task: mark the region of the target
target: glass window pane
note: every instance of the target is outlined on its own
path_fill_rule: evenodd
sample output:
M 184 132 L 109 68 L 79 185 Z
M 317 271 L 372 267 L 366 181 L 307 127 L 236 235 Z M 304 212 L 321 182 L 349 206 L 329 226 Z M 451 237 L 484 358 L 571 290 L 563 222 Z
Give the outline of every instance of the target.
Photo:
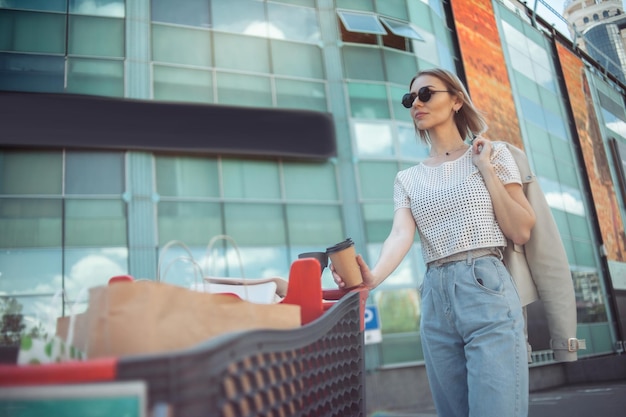
M 28 55 L 0 53 L 0 89 L 10 91 L 39 92 L 45 92 L 56 93 L 64 91 L 64 78 L 65 62 L 64 57 L 60 56 Z
M 157 222 L 159 246 L 162 246 L 173 240 L 179 240 L 188 245 L 200 245 L 204 248 L 208 243 L 211 237 L 216 235 L 223 234 L 221 214 L 221 209 L 219 204 L 212 203 L 190 202 L 178 202 L 160 201 L 157 208 L 158 212 Z
M 358 167 L 359 171 L 359 178 L 361 194 L 361 198 L 366 199 L 382 199 L 388 201 L 392 201 L 393 195 L 393 188 L 394 180 L 398 170 L 396 162 L 360 162 Z
M 308 45 L 285 41 L 271 40 L 272 68 L 274 74 L 281 75 L 286 75 L 309 78 L 324 79 L 325 77 L 323 54 L 321 48 L 316 45 Z
M 156 156 L 155 160 L 156 172 L 156 183 L 157 191 L 161 196 L 192 197 L 219 197 L 219 181 L 217 160 L 211 159 L 192 157 L 178 157 Z
M 54 11 L 63 13 L 67 12 L 67 0 L 2 0 L 2 8 L 15 9 L 25 9 L 43 11 Z
M 581 216 L 569 213 L 566 213 L 567 219 L 570 226 L 570 231 L 574 240 L 578 240 L 590 242 L 592 239 L 589 229 L 588 220 Z
M 273 107 L 270 78 L 261 77 L 224 73 L 217 73 L 218 97 L 218 103 L 239 106 L 266 107 Z
M 154 99 L 158 100 L 213 103 L 212 73 L 208 71 L 153 65 L 153 71 L 154 87 L 153 89 Z
M 377 34 L 385 35 L 387 32 L 379 21 L 376 15 L 368 13 L 351 12 L 343 11 L 337 11 L 338 14 L 342 22 L 347 30 L 353 32 Z
M 318 24 L 316 11 L 313 9 L 273 3 L 267 3 L 269 25 L 268 36 L 272 38 L 313 43 L 318 43 L 321 39 L 319 24 Z
M 387 18 L 381 17 L 379 18 L 391 32 L 396 35 L 402 37 L 416 40 L 420 41 L 424 41 L 424 39 L 417 30 L 417 29 L 408 23 L 402 22 Z
M 363 215 L 365 223 L 365 227 L 368 243 L 375 243 L 373 242 L 383 243 L 388 236 L 392 226 L 394 210 L 393 202 L 387 203 L 368 203 L 362 205 Z
M 304 245 L 319 246 L 321 251 L 330 246 L 335 242 L 339 242 L 345 240 L 341 218 L 341 211 L 339 206 L 299 205 L 287 205 L 287 216 L 289 236 L 289 242 L 293 245 Z
M 414 74 L 418 72 L 417 63 L 414 54 L 401 52 L 396 50 L 384 49 L 383 52 L 386 75 L 386 79 L 391 82 L 397 83 L 403 85 L 408 85 L 408 83 Z
M 215 30 L 267 37 L 269 28 L 265 17 L 264 2 L 253 0 L 231 0 L 227 1 L 211 1 L 211 9 L 213 20 L 213 27 Z
M 383 66 L 383 60 L 381 57 L 381 50 L 376 48 L 353 46 L 344 46 L 342 50 L 346 74 L 346 77 L 352 79 L 361 79 L 378 81 L 386 79 Z
M 348 83 L 348 90 L 350 98 L 351 113 L 353 117 L 368 119 L 387 119 L 390 117 L 386 90 L 384 85 Z
M 413 126 L 398 126 L 398 135 L 400 158 L 404 160 L 423 160 L 427 158 L 429 154 L 428 146 L 422 142 L 420 137 L 417 134 Z
M 64 15 L 58 14 L 31 12 L 13 11 L 0 9 L 0 50 L 22 52 L 34 52 L 54 54 L 65 54 L 65 31 L 66 27 Z M 37 27 L 37 31 L 32 29 Z
M 296 108 L 324 112 L 328 112 L 325 84 L 321 83 L 281 79 L 275 79 L 277 106 L 287 108 Z
M 406 4 L 408 2 L 405 0 L 376 0 L 376 11 L 380 14 L 395 17 L 404 20 L 408 20 L 408 16 Z
M 408 87 L 408 82 L 404 82 L 407 86 L 407 87 L 399 88 L 393 85 L 389 87 L 391 98 L 391 104 L 393 112 L 394 118 L 396 120 L 413 124 L 409 109 L 407 109 L 402 105 L 401 100 L 404 94 L 408 92 L 409 88 Z
M 104 249 L 100 248 L 78 249 L 66 249 L 64 255 L 65 267 L 64 288 L 66 292 L 66 298 L 80 302 L 77 298 L 82 290 L 93 287 L 103 285 L 107 285 L 109 279 L 114 276 L 128 274 L 128 251 L 126 247 L 109 248 Z
M 335 201 L 339 199 L 338 195 L 337 182 L 335 170 L 335 165 L 330 163 L 313 164 L 284 163 L 283 168 L 284 176 L 285 196 L 288 200 Z
M 62 192 L 62 153 L 59 151 L 53 151 L 47 152 L 43 151 L 33 152 L 11 151 L 0 151 L 0 194 L 53 194 L 60 195 Z
M 118 19 L 98 17 L 80 16 L 69 16 L 68 54 L 75 55 L 116 57 L 124 57 L 124 19 Z
M 0 248 L 10 248 L 50 247 L 61 246 L 62 242 L 61 226 L 62 222 L 62 205 L 60 200 L 44 199 L 6 199 L 0 199 Z
M 224 205 L 225 221 L 225 230 L 226 234 L 234 238 L 237 243 L 240 247 L 249 246 L 258 246 L 262 247 L 286 244 L 286 228 L 282 205 L 276 204 L 244 204 L 228 203 Z
M 68 63 L 67 86 L 67 92 L 73 93 L 115 97 L 124 97 L 124 63 L 121 61 L 108 61 L 92 59 L 69 58 Z
M 181 2 L 168 0 L 151 0 L 151 13 L 152 21 L 208 28 L 210 24 L 209 0 L 186 0 Z
M 94 153 L 74 151 L 68 151 L 66 154 L 66 177 L 65 194 L 83 194 L 87 195 L 102 194 L 116 194 L 121 195 L 124 191 L 124 154 L 116 152 L 115 153 L 103 152 Z
M 355 10 L 374 11 L 373 0 L 336 0 L 337 8 L 341 8 Z
M 224 193 L 225 198 L 271 199 L 278 199 L 281 197 L 278 167 L 276 162 L 247 161 L 233 160 L 222 160 L 222 177 Z
M 47 294 L 51 296 L 58 290 L 62 289 L 62 251 L 60 247 L 60 219 L 58 220 L 59 228 L 57 248 L 45 248 L 0 250 L 0 265 L 2 265 L 2 279 L 0 279 L 0 293 L 5 294 Z M 49 305 L 51 300 L 47 300 Z
M 125 17 L 125 0 L 69 0 L 69 7 L 70 13 L 102 16 L 115 17 Z
M 275 2 L 279 2 L 302 6 L 315 7 L 316 3 L 316 0 L 274 0 Z
M 93 247 L 104 246 L 127 246 L 127 235 L 125 209 L 125 203 L 120 200 L 69 200 L 65 201 L 65 246 L 89 246 Z
M 215 41 L 215 66 L 220 68 L 235 69 L 244 71 L 270 73 L 269 56 L 269 44 L 267 39 L 263 39 L 247 36 L 243 36 L 219 33 L 214 33 Z
M 212 66 L 212 57 L 211 32 L 204 30 L 176 27 L 156 24 L 152 24 L 152 61 L 207 67 Z
M 395 154 L 393 146 L 393 139 L 390 125 L 377 123 L 354 122 L 354 134 L 358 153 L 360 157 L 374 157 L 391 156 Z

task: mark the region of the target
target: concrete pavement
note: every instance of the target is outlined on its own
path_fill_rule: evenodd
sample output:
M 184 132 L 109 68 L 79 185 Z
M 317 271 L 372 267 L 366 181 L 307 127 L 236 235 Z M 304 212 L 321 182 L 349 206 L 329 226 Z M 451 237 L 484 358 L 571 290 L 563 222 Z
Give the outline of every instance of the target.
M 531 392 L 529 403 L 529 417 L 619 417 L 626 416 L 626 379 L 621 381 L 563 386 L 535 392 Z M 426 405 L 422 409 L 408 410 L 380 411 L 372 413 L 369 417 L 438 417 L 432 405 Z

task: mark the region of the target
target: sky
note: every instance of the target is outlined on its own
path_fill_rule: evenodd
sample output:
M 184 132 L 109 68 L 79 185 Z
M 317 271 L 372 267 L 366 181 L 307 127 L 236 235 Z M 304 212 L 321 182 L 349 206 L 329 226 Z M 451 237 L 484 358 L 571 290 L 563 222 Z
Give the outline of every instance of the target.
M 532 10 L 535 6 L 535 2 L 537 2 L 537 13 L 550 23 L 554 24 L 555 28 L 561 32 L 565 35 L 569 37 L 569 31 L 567 28 L 567 24 L 560 19 L 551 11 L 543 4 L 538 0 L 526 0 L 527 6 Z M 556 10 L 559 14 L 563 15 L 563 6 L 566 0 L 544 0 L 552 9 Z M 623 1 L 624 8 L 626 11 L 626 0 Z

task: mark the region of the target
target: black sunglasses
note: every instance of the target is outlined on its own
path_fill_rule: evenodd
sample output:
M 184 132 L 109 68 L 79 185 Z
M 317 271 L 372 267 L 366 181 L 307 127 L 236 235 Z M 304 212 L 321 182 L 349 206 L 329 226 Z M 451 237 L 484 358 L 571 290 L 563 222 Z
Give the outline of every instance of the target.
M 411 108 L 416 98 L 418 98 L 423 104 L 429 101 L 434 93 L 439 92 L 452 92 L 449 90 L 432 90 L 427 87 L 423 87 L 418 90 L 418 93 L 406 93 L 402 99 L 402 103 L 405 108 Z

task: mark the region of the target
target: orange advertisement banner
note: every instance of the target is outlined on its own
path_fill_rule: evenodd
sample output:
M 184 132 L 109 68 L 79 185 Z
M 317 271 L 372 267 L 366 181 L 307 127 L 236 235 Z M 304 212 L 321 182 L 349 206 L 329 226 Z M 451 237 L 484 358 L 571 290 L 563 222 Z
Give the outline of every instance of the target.
M 609 163 L 592 97 L 591 90 L 583 62 L 566 47 L 557 42 L 556 47 L 558 56 L 562 69 L 567 92 L 584 161 L 587 176 L 589 180 L 593 201 L 597 214 L 600 231 L 607 255 L 607 260 L 618 261 L 626 261 L 626 237 L 615 190 L 615 185 L 611 176 Z
M 467 79 L 467 86 L 474 104 L 485 113 L 489 129 L 485 136 L 493 140 L 504 140 L 523 149 L 523 144 L 510 83 L 507 72 L 507 68 L 491 0 L 467 0 L 451 2 L 461 54 Z

